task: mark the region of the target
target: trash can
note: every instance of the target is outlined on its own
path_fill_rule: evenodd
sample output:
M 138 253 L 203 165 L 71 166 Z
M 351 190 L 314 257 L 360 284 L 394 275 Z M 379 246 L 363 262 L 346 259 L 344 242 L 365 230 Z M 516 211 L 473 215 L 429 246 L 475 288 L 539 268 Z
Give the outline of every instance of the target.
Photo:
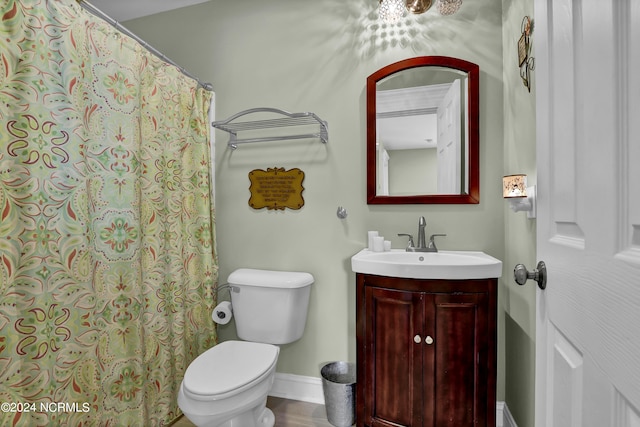
M 351 427 L 355 422 L 355 395 L 356 373 L 356 367 L 354 363 L 337 361 L 328 363 L 322 366 L 321 373 L 327 418 L 332 425 L 338 427 Z

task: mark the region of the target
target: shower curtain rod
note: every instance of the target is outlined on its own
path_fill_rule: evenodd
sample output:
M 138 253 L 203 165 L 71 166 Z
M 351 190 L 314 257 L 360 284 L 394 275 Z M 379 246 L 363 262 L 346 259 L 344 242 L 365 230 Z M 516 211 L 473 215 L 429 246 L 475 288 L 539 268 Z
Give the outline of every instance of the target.
M 86 0 L 76 0 L 80 5 L 82 7 L 91 13 L 107 22 L 114 27 L 139 43 L 145 48 L 158 57 L 176 67 L 185 75 L 197 81 L 198 85 L 209 91 L 213 91 L 213 87 L 211 83 L 202 82 L 201 80 L 176 63 L 159 51 L 151 46 L 145 41 L 123 26 L 117 21 L 96 7 Z

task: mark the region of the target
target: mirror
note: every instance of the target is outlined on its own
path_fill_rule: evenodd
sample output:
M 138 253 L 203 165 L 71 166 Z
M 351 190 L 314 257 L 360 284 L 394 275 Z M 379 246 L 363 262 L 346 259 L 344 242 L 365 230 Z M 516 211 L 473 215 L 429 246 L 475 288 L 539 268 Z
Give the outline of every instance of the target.
M 367 204 L 479 204 L 479 66 L 468 61 L 444 56 L 425 56 L 403 60 L 384 67 L 367 77 Z

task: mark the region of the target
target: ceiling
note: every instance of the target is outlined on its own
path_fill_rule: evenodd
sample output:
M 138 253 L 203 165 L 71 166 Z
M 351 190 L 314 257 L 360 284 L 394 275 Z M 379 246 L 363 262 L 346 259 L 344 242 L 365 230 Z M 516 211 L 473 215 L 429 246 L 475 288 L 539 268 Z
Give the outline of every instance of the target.
M 437 147 L 437 114 L 438 108 L 453 83 L 447 83 L 385 90 L 377 90 L 376 95 L 376 109 L 377 117 L 376 121 L 378 142 L 382 143 L 387 150 L 401 150 L 410 149 L 433 148 Z
M 121 22 L 137 18 L 162 12 L 201 3 L 209 0 L 88 0 L 89 3 L 115 20 Z

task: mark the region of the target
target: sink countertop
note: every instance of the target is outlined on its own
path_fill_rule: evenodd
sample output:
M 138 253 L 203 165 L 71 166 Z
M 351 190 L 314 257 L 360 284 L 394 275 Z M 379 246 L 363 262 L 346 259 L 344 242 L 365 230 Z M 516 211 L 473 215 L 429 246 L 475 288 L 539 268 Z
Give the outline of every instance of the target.
M 367 249 L 363 249 L 351 258 L 352 271 L 359 273 L 372 274 L 391 277 L 426 279 L 456 280 L 473 279 L 499 278 L 502 274 L 502 262 L 486 253 L 478 251 L 450 251 L 428 252 L 407 252 L 403 249 L 394 249 L 384 252 L 374 252 Z

